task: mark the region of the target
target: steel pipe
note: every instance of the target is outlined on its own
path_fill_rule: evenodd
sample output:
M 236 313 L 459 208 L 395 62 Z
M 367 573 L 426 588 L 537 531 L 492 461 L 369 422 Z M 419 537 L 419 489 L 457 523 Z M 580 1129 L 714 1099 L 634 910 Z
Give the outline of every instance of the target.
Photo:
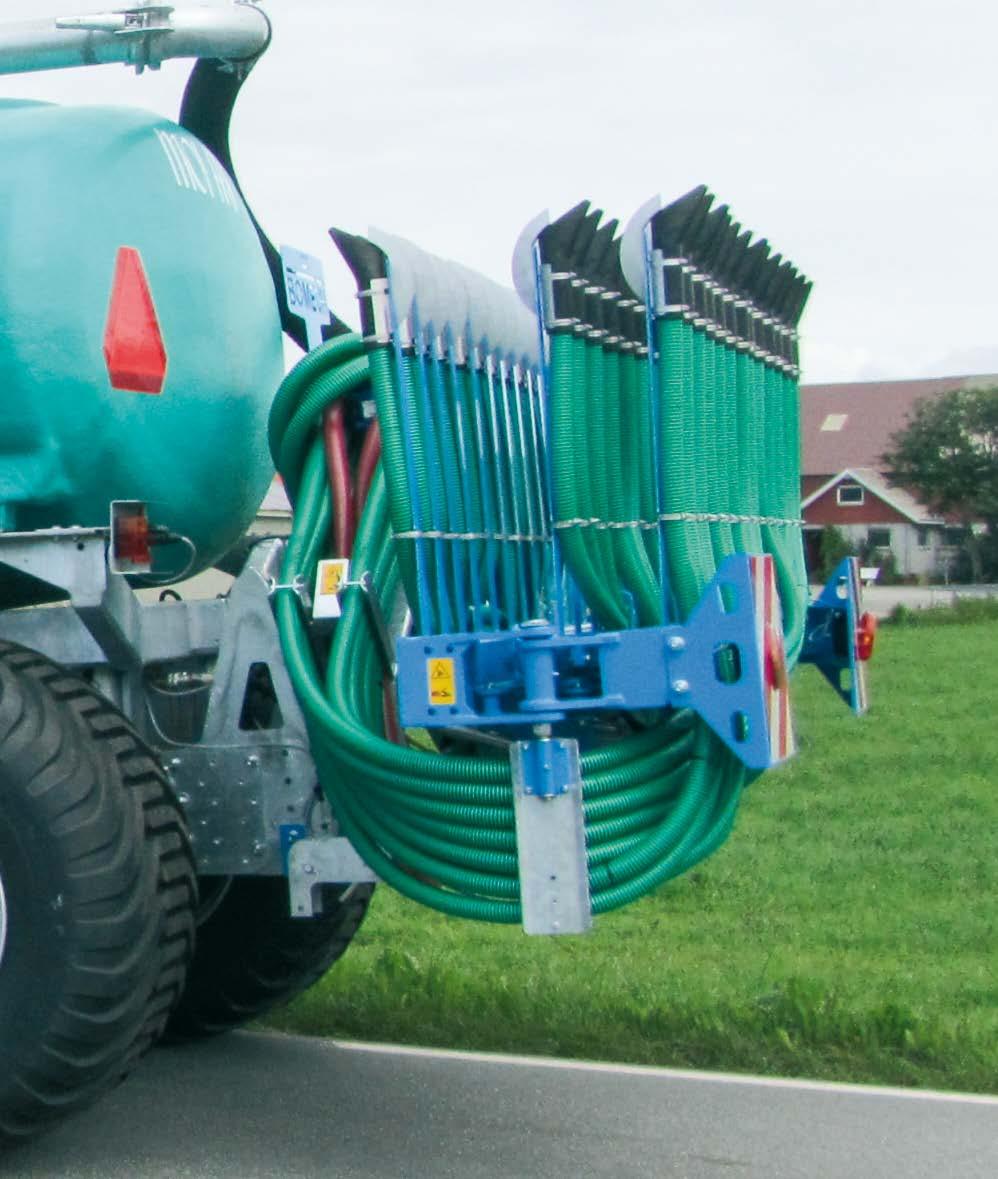
M 0 75 L 113 63 L 131 65 L 139 72 L 146 67 L 157 68 L 163 61 L 176 58 L 205 58 L 249 63 L 267 48 L 272 33 L 269 19 L 261 9 L 246 0 L 236 0 L 232 4 L 176 8 L 170 5 L 136 4 L 128 9 L 0 23 Z

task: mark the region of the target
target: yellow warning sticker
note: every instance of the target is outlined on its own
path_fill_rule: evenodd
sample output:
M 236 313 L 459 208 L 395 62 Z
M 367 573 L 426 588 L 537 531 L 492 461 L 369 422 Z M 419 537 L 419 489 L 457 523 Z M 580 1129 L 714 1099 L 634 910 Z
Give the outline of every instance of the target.
M 313 611 L 313 619 L 333 619 L 341 617 L 341 608 L 339 594 L 345 582 L 349 581 L 349 560 L 342 558 L 321 560 L 317 567 Z
M 446 706 L 457 704 L 456 691 L 455 664 L 454 658 L 432 658 L 427 660 L 427 669 L 428 691 L 430 704 Z
M 320 563 L 321 575 L 321 583 L 320 594 L 325 595 L 338 594 L 342 584 L 348 574 L 348 561 L 344 559 L 325 560 Z

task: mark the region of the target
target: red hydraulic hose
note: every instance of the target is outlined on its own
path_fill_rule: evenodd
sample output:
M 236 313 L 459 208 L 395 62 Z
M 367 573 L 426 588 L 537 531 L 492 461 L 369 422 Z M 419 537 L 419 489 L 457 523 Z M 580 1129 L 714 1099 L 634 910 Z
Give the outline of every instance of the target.
M 376 420 L 371 423 L 364 440 L 358 461 L 356 487 L 356 500 L 358 514 L 366 501 L 377 464 L 381 456 L 381 438 L 379 425 Z
M 342 402 L 334 402 L 325 412 L 323 422 L 323 439 L 333 510 L 333 528 L 335 552 L 345 557 L 351 554 L 357 516 L 365 503 L 381 453 L 380 432 L 376 421 L 372 423 L 366 434 L 358 461 L 355 487 L 350 473 Z M 403 746 L 406 742 L 399 720 L 394 680 L 386 676 L 382 684 L 385 738 Z
M 354 493 L 349 466 L 343 406 L 338 400 L 326 409 L 323 420 L 323 442 L 333 507 L 333 536 L 335 553 L 340 556 L 350 556 L 356 524 Z

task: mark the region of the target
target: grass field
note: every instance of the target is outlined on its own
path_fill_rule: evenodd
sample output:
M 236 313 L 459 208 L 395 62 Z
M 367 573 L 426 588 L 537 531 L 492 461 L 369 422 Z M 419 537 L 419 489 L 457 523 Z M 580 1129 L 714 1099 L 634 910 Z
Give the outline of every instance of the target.
M 587 938 L 544 939 L 440 917 L 381 888 L 354 946 L 323 982 L 270 1023 L 297 1032 L 431 1045 L 998 1092 L 998 722 L 998 625 L 992 621 L 955 626 L 883 627 L 872 672 L 873 707 L 866 719 L 855 721 L 810 667 L 794 677 L 801 755 L 750 788 L 732 838 L 711 860 L 627 910 L 601 918 Z

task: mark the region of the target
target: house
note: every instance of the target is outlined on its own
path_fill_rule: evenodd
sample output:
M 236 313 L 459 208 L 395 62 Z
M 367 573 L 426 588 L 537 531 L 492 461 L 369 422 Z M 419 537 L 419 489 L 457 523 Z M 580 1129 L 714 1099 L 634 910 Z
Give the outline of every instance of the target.
M 877 567 L 889 550 L 894 555 L 897 571 L 906 576 L 933 577 L 942 572 L 955 555 L 952 546 L 957 537 L 944 519 L 934 515 L 908 492 L 891 486 L 880 472 L 873 468 L 856 467 L 846 469 L 831 477 L 802 499 L 805 543 L 809 568 L 814 568 L 819 559 L 818 548 L 822 529 L 830 524 L 836 526 L 858 551 L 866 554 L 866 564 Z
M 944 580 L 952 568 L 960 542 L 960 530 L 932 512 L 908 491 L 890 485 L 885 476 L 882 455 L 890 448 L 892 435 L 901 430 L 920 401 L 963 389 L 998 384 L 998 374 L 899 381 L 808 385 L 801 387 L 802 499 L 805 547 L 810 568 L 817 567 L 821 530 L 828 525 L 837 526 L 874 566 L 892 553 L 899 575 Z

